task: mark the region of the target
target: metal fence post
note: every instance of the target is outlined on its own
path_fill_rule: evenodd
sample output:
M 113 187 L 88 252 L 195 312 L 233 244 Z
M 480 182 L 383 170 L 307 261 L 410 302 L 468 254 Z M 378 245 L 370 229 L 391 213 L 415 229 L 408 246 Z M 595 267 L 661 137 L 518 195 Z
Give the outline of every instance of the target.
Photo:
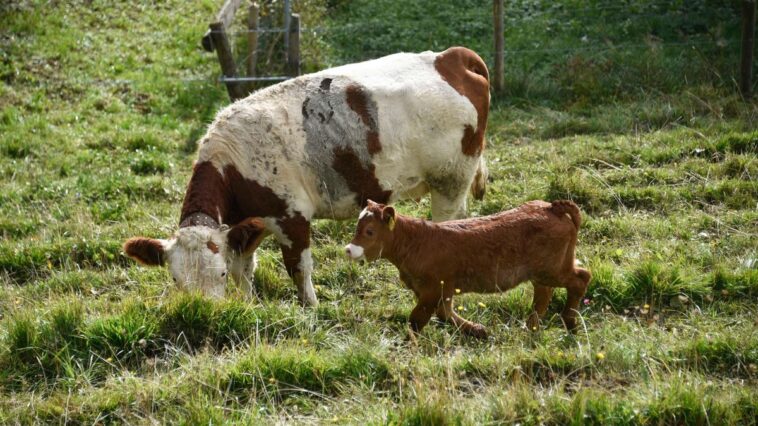
M 742 33 L 741 72 L 740 87 L 742 95 L 746 100 L 752 98 L 752 75 L 753 57 L 755 30 L 755 18 L 756 4 L 754 0 L 743 0 L 742 5 Z
M 248 46 L 247 69 L 247 77 L 254 78 L 256 75 L 257 55 L 258 45 L 258 32 L 259 8 L 257 4 L 253 2 L 249 7 L 247 23 L 248 29 Z M 251 82 L 248 86 L 248 91 L 252 91 L 254 87 L 254 82 Z
M 494 83 L 494 88 L 496 92 L 501 92 L 504 87 L 504 0 L 493 0 L 494 41 L 495 58 Z
M 291 19 L 289 33 L 289 44 L 287 52 L 287 67 L 288 75 L 292 77 L 296 77 L 300 75 L 301 71 L 300 54 L 300 14 L 292 14 Z

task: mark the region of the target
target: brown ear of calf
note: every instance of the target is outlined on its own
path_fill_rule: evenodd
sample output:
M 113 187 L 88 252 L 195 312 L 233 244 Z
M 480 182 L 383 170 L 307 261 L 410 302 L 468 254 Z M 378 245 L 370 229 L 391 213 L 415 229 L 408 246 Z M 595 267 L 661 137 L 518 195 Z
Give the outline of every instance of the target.
M 249 218 L 230 228 L 227 237 L 227 242 L 228 246 L 234 253 L 239 254 L 248 253 L 256 249 L 264 237 L 265 226 L 262 220 L 258 218 Z
M 154 266 L 162 266 L 165 261 L 165 252 L 163 246 L 159 240 L 140 237 L 135 237 L 126 241 L 123 247 L 124 252 L 130 257 L 145 265 Z

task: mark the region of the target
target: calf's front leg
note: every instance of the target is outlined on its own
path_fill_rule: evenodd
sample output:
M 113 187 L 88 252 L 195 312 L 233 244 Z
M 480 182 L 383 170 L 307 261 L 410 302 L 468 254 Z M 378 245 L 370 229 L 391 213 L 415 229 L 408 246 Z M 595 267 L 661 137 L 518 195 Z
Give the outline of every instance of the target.
M 437 309 L 437 317 L 444 321 L 451 323 L 465 334 L 467 334 L 477 338 L 484 339 L 488 338 L 486 328 L 482 325 L 465 319 L 459 316 L 454 310 L 452 304 L 452 295 L 447 295 Z
M 544 316 L 546 312 L 554 291 L 552 287 L 535 282 L 533 284 L 534 289 L 533 304 L 533 311 L 530 315 L 527 321 L 527 326 L 529 330 L 536 331 L 539 329 L 540 321 Z

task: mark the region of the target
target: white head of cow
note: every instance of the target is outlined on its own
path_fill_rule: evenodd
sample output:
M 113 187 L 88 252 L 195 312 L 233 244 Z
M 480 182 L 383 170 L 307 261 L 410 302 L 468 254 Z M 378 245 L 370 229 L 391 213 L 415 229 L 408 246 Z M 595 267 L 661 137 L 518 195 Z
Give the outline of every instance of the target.
M 154 239 L 139 237 L 129 239 L 124 246 L 124 253 L 145 265 L 156 266 L 167 265 L 175 283 L 179 288 L 191 291 L 198 290 L 211 297 L 223 297 L 227 280 L 230 270 L 238 281 L 243 271 L 233 270 L 241 268 L 237 258 L 251 256 L 265 235 L 263 223 L 260 219 L 249 219 L 231 228 L 224 226 L 218 229 L 202 226 L 191 226 L 180 228 L 171 239 Z

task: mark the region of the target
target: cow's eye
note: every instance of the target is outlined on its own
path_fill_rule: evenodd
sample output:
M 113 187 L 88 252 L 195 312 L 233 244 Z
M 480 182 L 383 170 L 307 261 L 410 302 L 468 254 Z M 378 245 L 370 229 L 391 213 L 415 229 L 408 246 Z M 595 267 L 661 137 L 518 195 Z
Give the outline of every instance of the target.
M 374 235 L 374 231 L 371 229 L 367 229 L 366 231 L 366 235 L 370 237 L 372 237 Z
M 221 277 L 225 277 L 226 276 L 226 272 L 223 272 L 221 275 Z

